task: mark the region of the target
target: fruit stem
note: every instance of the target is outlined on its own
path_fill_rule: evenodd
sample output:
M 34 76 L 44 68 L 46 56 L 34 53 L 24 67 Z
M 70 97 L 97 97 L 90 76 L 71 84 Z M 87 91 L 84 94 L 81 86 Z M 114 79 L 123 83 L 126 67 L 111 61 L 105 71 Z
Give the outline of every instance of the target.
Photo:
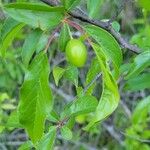
M 66 18 L 65 20 L 64 18 L 64 22 L 68 23 L 69 25 L 75 28 L 83 34 L 85 39 L 87 40 L 90 45 L 92 44 L 90 43 L 92 43 L 87 34 L 81 26 L 75 22 L 72 21 Z M 82 39 L 81 38 L 81 40 L 82 40 Z
M 81 32 L 81 33 L 85 33 L 82 27 L 78 24 L 68 19 L 64 19 L 64 22 L 68 23 L 69 25 L 75 28 Z
M 62 24 L 62 23 L 58 25 L 52 33 L 49 38 L 44 51 L 45 51 L 46 54 L 47 52 L 49 47 L 52 41 L 53 40 L 56 33 L 59 29 Z

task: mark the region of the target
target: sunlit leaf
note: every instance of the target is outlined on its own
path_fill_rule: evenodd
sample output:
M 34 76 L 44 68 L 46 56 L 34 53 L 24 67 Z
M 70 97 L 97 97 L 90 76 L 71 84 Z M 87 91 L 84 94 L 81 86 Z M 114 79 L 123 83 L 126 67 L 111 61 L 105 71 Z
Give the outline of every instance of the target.
M 22 51 L 22 59 L 25 66 L 27 67 L 31 58 L 33 54 L 36 50 L 36 47 L 38 43 L 42 33 L 42 31 L 38 29 L 37 29 L 33 31 L 31 31 L 33 32 L 29 34 L 26 39 L 23 46 Z
M 112 24 L 111 24 L 113 29 L 117 32 L 121 31 L 120 30 L 120 25 L 117 21 L 113 21 Z
M 78 85 L 78 77 L 79 71 L 78 73 L 78 68 L 70 64 L 66 67 L 64 75 L 64 78 L 70 81 L 77 87 Z
M 144 73 L 144 74 L 134 77 L 128 80 L 127 81 L 125 85 L 125 89 L 133 91 L 140 90 L 142 90 L 146 88 L 150 88 L 150 73 Z
M 92 61 L 91 65 L 88 71 L 86 78 L 86 86 L 87 86 L 93 81 L 96 76 L 100 71 L 101 70 L 100 67 L 99 63 L 97 58 L 94 58 Z M 94 84 L 90 86 L 87 91 L 88 94 L 92 94 L 93 91 L 96 84 L 97 83 L 92 83 Z
M 91 112 L 95 111 L 96 108 L 98 103 L 96 98 L 92 96 L 88 96 L 86 95 L 84 96 L 79 98 L 74 100 L 74 101 L 68 104 L 65 108 L 61 115 L 61 118 L 72 117 L 76 116 L 80 114 L 90 113 Z
M 90 18 L 94 18 L 99 14 L 100 8 L 103 2 L 103 0 L 88 0 L 87 3 L 87 8 L 89 15 Z
M 76 88 L 76 93 L 78 94 L 75 94 L 79 97 L 78 98 L 83 96 L 84 95 L 84 91 L 83 87 L 79 86 L 77 87 Z
M 18 110 L 19 114 L 19 119 L 20 123 L 24 126 L 28 133 L 33 143 L 37 142 L 42 136 L 43 135 L 45 119 L 46 117 L 50 112 L 51 111 L 53 102 L 52 101 L 52 96 L 51 91 L 49 87 L 49 80 L 48 82 L 49 77 L 50 69 L 49 71 L 50 65 L 49 67 L 48 59 L 45 53 L 41 52 L 42 53 L 38 54 L 30 65 L 27 72 L 26 71 L 24 82 L 21 88 L 20 93 L 20 101 Z
M 48 40 L 49 36 L 43 33 L 40 38 L 38 44 L 37 42 L 36 48 L 35 48 L 37 53 L 38 53 L 43 50 L 44 50 L 48 42 Z
M 71 117 L 66 124 L 66 125 L 69 129 L 73 129 L 73 128 L 75 124 L 75 117 Z
M 97 27 L 93 25 L 89 25 L 84 27 L 87 33 L 102 47 L 102 50 L 107 57 L 107 59 L 111 60 L 113 63 L 115 70 L 115 77 L 117 78 L 119 74 L 119 68 L 122 62 L 122 53 L 121 49 L 119 45 L 112 35 L 105 30 L 99 27 Z
M 56 127 L 52 126 L 52 128 L 51 126 L 48 132 L 48 133 L 45 134 L 39 142 L 37 149 L 38 150 L 53 150 L 54 143 L 56 138 L 56 131 L 57 131 Z
M 73 9 L 75 7 L 79 4 L 81 0 L 61 0 L 63 4 L 67 10 Z
M 149 96 L 145 98 L 138 103 L 133 113 L 132 117 L 132 121 L 134 124 L 141 123 L 145 121 L 146 121 L 146 119 L 149 112 L 150 114 L 150 96 Z
M 102 72 L 103 78 L 103 89 L 101 97 L 99 101 L 99 103 L 96 109 L 95 114 L 93 118 L 90 122 L 86 128 L 85 126 L 85 130 L 88 130 L 96 123 L 106 118 L 107 117 L 117 108 L 119 101 L 120 98 L 118 89 L 117 84 L 111 73 L 109 68 L 106 62 L 106 60 L 105 56 L 101 47 L 93 43 L 92 46 L 94 50 L 99 61 Z
M 64 10 L 64 8 L 62 7 L 51 7 L 47 5 L 43 4 L 35 3 L 30 3 L 26 2 L 28 3 L 22 2 L 24 3 L 13 3 L 5 4 L 4 7 L 7 8 L 12 8 L 21 9 L 30 10 L 37 11 L 41 11 L 45 12 L 43 11 L 48 12 L 58 12 L 56 11 L 60 12 L 63 12 Z
M 141 28 L 140 32 L 137 33 L 132 36 L 130 42 L 132 44 L 136 44 L 141 50 L 142 51 L 150 51 L 150 41 L 149 43 L 150 35 L 150 26 L 146 26 L 143 28 Z M 144 25 L 144 22 L 143 23 Z
M 53 75 L 56 85 L 57 87 L 59 82 L 59 81 L 62 77 L 65 71 L 66 70 L 62 68 L 55 66 L 57 67 L 54 67 L 53 71 Z
M 63 126 L 61 129 L 61 133 L 62 137 L 66 140 L 71 140 L 72 138 L 72 133 L 70 129 L 66 126 Z
M 150 51 L 148 51 L 150 50 L 146 51 L 138 55 L 134 58 L 134 61 L 129 71 L 128 72 L 127 77 L 126 75 L 126 79 L 128 79 L 136 76 L 141 72 L 147 67 L 150 66 Z
M 33 146 L 32 142 L 30 141 L 28 141 L 24 143 L 17 149 L 20 150 L 30 150 Z
M 53 109 L 50 114 L 47 116 L 47 120 L 51 121 L 52 122 L 56 122 L 54 123 L 58 122 L 60 117 L 59 116 Z
M 24 23 L 20 23 L 14 20 L 14 19 L 9 18 L 7 19 L 6 20 L 3 26 L 2 25 L 1 34 L 1 41 L 0 46 L 1 44 L 1 48 L 0 52 L 2 56 L 6 56 L 5 55 L 7 49 L 10 45 L 15 37 L 16 37 L 17 33 L 19 33 L 19 31 L 23 28 L 25 24 Z
M 11 17 L 16 20 L 20 22 L 22 22 L 26 24 L 31 26 L 32 27 L 41 28 L 43 30 L 52 29 L 57 25 L 59 24 L 63 16 L 62 9 L 62 7 L 52 7 L 46 6 L 42 4 L 37 4 L 31 3 L 33 4 L 25 3 L 21 4 L 15 3 L 13 4 L 9 4 L 4 6 L 4 11 Z
M 65 22 L 62 27 L 60 32 L 59 43 L 59 48 L 61 51 L 65 51 L 65 50 L 67 43 L 70 39 L 70 31 L 69 27 Z
M 22 128 L 23 127 L 19 122 L 19 117 L 17 111 L 16 110 L 12 112 L 9 117 L 7 121 L 6 126 L 11 127 L 18 128 Z
M 150 1 L 148 0 L 138 0 L 139 5 L 148 11 L 150 11 Z

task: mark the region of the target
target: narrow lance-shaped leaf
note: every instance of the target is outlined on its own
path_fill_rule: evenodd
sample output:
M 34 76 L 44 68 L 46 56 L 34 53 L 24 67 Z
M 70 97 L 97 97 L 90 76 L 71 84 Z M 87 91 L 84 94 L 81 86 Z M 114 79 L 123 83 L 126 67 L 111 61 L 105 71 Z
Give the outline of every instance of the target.
M 92 44 L 92 46 L 95 52 L 100 64 L 103 76 L 103 89 L 101 97 L 99 101 L 99 103 L 96 109 L 95 114 L 92 120 L 85 129 L 85 130 L 89 130 L 94 124 L 102 120 L 107 117 L 115 110 L 118 105 L 120 96 L 119 97 L 119 93 L 116 81 L 114 79 L 111 73 L 110 74 L 109 66 L 107 66 L 106 59 L 104 54 L 102 50 L 98 45 L 94 44 Z
M 75 7 L 79 4 L 81 0 L 61 0 L 63 4 L 67 10 L 73 9 Z
M 125 85 L 125 89 L 128 90 L 133 91 L 142 90 L 146 88 L 150 88 L 150 73 L 145 73 L 143 74 L 142 74 L 133 78 L 129 79 L 126 83 Z
M 43 50 L 44 50 L 46 45 L 48 41 L 49 35 L 43 33 L 40 38 L 39 41 L 36 46 L 36 53 L 38 53 Z
M 70 129 L 66 126 L 63 126 L 61 129 L 61 133 L 62 137 L 66 140 L 71 140 L 72 138 L 72 133 Z
M 65 71 L 66 70 L 62 68 L 55 66 L 57 67 L 54 67 L 53 71 L 53 75 L 56 85 L 57 87 L 59 82 L 59 81 L 62 77 Z
M 93 25 L 89 25 L 84 27 L 86 32 L 102 47 L 102 51 L 103 51 L 107 58 L 107 59 L 111 60 L 114 66 L 115 72 L 115 78 L 118 78 L 119 74 L 119 68 L 122 62 L 122 53 L 121 49 L 119 45 L 113 36 L 105 30 L 99 27 L 97 27 Z
M 20 9 L 31 10 L 36 11 L 51 12 L 58 12 L 56 11 L 60 12 L 63 12 L 64 10 L 64 8 L 62 7 L 51 7 L 47 5 L 43 4 L 35 3 L 30 3 L 22 2 L 24 3 L 18 2 L 20 3 L 13 3 L 5 4 L 4 7 L 7 8 L 13 8 Z
M 31 150 L 31 149 L 33 146 L 32 142 L 30 141 L 28 141 L 24 143 L 17 149 L 20 150 Z
M 120 30 L 120 25 L 117 21 L 113 21 L 111 25 L 113 29 L 117 32 L 121 31 Z
M 7 36 L 9 32 L 11 32 L 12 29 L 19 24 L 20 24 L 20 23 L 13 19 L 8 17 L 4 22 L 1 28 L 1 30 L 0 35 L 3 40 L 6 36 Z
M 4 6 L 4 11 L 11 17 L 16 20 L 20 22 L 22 22 L 31 26 L 32 27 L 41 28 L 39 29 L 45 30 L 52 29 L 60 23 L 63 17 L 63 12 L 61 7 L 49 7 L 41 4 L 31 3 L 33 4 L 25 3 L 21 4 L 15 3 L 13 4 L 9 4 Z
M 126 79 L 128 79 L 136 76 L 141 72 L 147 67 L 150 66 L 150 51 L 148 51 L 150 50 L 146 51 L 138 55 L 134 58 L 134 60 L 133 64 L 132 64 L 130 69 L 126 77 Z
M 18 128 L 22 128 L 23 127 L 19 122 L 19 118 L 18 113 L 15 109 L 15 111 L 13 111 L 9 117 L 5 126 L 10 127 Z
M 60 32 L 59 43 L 59 48 L 61 51 L 65 51 L 65 50 L 67 43 L 70 39 L 70 31 L 69 27 L 65 22 L 62 27 Z
M 0 42 L 1 47 L 0 54 L 1 52 L 2 56 L 5 56 L 6 51 L 9 46 L 19 31 L 23 28 L 25 24 L 24 23 L 20 23 L 11 18 L 8 18 L 4 23 L 3 27 L 2 25 L 1 34 L 1 44 Z
M 51 128 L 50 126 L 49 132 L 43 136 L 41 140 L 39 141 L 38 145 L 37 150 L 52 150 L 53 148 L 56 137 L 56 131 L 57 131 L 56 127 L 52 126 Z
M 87 8 L 89 15 L 90 18 L 94 18 L 98 15 L 96 14 L 99 14 L 100 6 L 102 5 L 103 1 L 104 0 L 88 0 L 87 3 Z
M 86 85 L 87 87 L 89 83 L 90 84 L 94 79 L 96 75 L 97 76 L 98 73 L 100 73 L 101 68 L 100 70 L 100 65 L 97 58 L 94 58 L 91 63 L 91 65 L 87 74 L 86 79 Z M 89 87 L 86 93 L 87 93 L 91 95 L 93 91 L 96 84 L 95 82 L 94 84 Z
M 19 114 L 19 120 L 20 122 L 24 127 L 27 131 L 33 143 L 37 142 L 42 136 L 43 134 L 46 115 L 48 115 L 51 111 L 53 103 L 52 99 L 52 95 L 51 91 L 49 87 L 49 78 L 50 68 L 46 54 L 44 52 L 40 52 L 42 53 L 38 54 L 30 65 L 27 72 L 26 71 L 24 82 L 21 88 L 20 93 L 20 101 L 18 110 Z
M 67 127 L 71 130 L 72 130 L 75 124 L 75 117 L 71 117 L 66 124 Z
M 70 64 L 65 68 L 64 76 L 63 77 L 68 80 L 72 82 L 77 88 L 78 85 L 78 77 L 79 71 L 78 73 L 78 68 Z
M 96 98 L 92 96 L 88 96 L 86 95 L 84 96 L 79 98 L 68 104 L 65 108 L 61 115 L 62 120 L 63 119 L 67 117 L 67 118 L 70 117 L 74 117 L 80 114 L 91 113 L 89 112 L 94 112 L 96 108 L 98 103 Z
M 84 91 L 83 87 L 79 86 L 77 87 L 76 88 L 76 94 L 78 98 L 82 97 L 84 94 L 85 96 Z
M 35 29 L 37 30 L 32 31 L 32 33 L 28 35 L 24 43 L 22 50 L 22 59 L 25 66 L 27 67 L 31 58 L 33 54 L 36 50 L 36 47 L 38 43 L 42 33 L 43 32 L 39 29 Z
M 59 121 L 60 117 L 53 109 L 49 115 L 48 115 L 46 119 L 52 122 L 53 122 L 57 123 Z
M 144 123 L 142 122 L 146 121 L 146 119 L 149 112 L 150 114 L 150 96 L 149 96 L 145 98 L 138 103 L 133 113 L 132 118 L 132 122 L 133 124 Z

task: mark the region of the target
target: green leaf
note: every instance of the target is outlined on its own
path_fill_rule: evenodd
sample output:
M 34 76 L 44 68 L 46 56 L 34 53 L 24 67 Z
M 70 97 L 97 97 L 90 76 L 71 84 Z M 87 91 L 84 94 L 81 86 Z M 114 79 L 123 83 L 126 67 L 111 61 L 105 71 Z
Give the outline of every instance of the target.
M 77 87 L 76 88 L 76 93 L 78 94 L 75 94 L 79 97 L 78 98 L 83 96 L 84 95 L 84 91 L 83 87 L 79 86 Z
M 66 126 L 63 126 L 61 129 L 61 133 L 62 137 L 66 140 L 71 140 L 72 138 L 72 133 L 70 129 Z
M 19 119 L 18 112 L 17 111 L 13 111 L 9 117 L 7 121 L 6 126 L 9 127 L 21 128 L 24 127 L 20 124 Z
M 138 76 L 130 79 L 127 81 L 125 85 L 125 89 L 127 89 L 131 91 L 133 91 L 142 90 L 146 88 L 150 88 L 150 73 L 145 73 L 143 74 Z
M 120 67 L 120 74 L 126 75 L 130 68 L 131 68 L 131 64 L 129 63 L 124 63 L 126 64 L 122 64 Z
M 31 64 L 29 65 L 28 70 L 25 75 L 24 83 L 23 84 L 20 91 L 20 101 L 18 110 L 19 114 L 19 119 L 20 123 L 24 126 L 28 133 L 33 143 L 37 142 L 42 136 L 43 134 L 46 115 L 48 115 L 51 111 L 53 103 L 52 99 L 52 95 L 51 91 L 49 87 L 49 78 L 50 68 L 46 54 L 42 51 L 41 53 L 37 55 Z
M 29 10 L 36 11 L 51 12 L 58 12 L 56 11 L 60 12 L 63 12 L 64 10 L 64 8 L 62 7 L 51 7 L 47 5 L 35 3 L 30 3 L 26 2 L 28 3 L 22 2 L 24 3 L 12 3 L 6 4 L 5 3 L 4 8 L 13 8 L 20 9 Z
M 53 71 L 53 75 L 56 85 L 57 87 L 59 82 L 59 81 L 62 77 L 65 71 L 66 70 L 62 68 L 55 66 L 57 67 L 54 67 Z
M 67 43 L 70 39 L 70 30 L 68 24 L 64 23 L 62 27 L 60 32 L 59 43 L 59 48 L 61 51 L 65 51 L 65 50 Z
M 130 41 L 131 44 L 135 44 L 141 49 L 141 53 L 143 51 L 150 51 L 150 41 L 149 43 L 150 35 L 150 26 L 148 25 L 146 26 L 144 27 L 146 28 L 141 29 L 139 33 L 133 35 Z M 145 22 L 145 21 L 142 23 L 144 24 Z M 143 19 L 144 20 L 146 19 L 147 18 Z
M 96 98 L 92 96 L 85 95 L 85 96 L 79 98 L 68 104 L 65 108 L 61 115 L 61 118 L 72 117 L 74 117 L 80 114 L 90 113 L 91 112 L 95 111 L 96 108 L 98 103 Z
M 55 123 L 59 121 L 60 118 L 58 114 L 53 110 L 51 112 L 47 117 L 48 120 L 52 122 L 56 122 Z
M 36 29 L 32 31 L 33 32 L 29 34 L 26 39 L 23 46 L 22 51 L 22 59 L 25 66 L 28 67 L 30 60 L 31 59 L 33 54 L 36 50 L 37 43 L 38 43 L 42 33 L 42 31 L 38 29 Z
M 149 96 L 145 98 L 138 103 L 134 111 L 132 116 L 132 120 L 133 124 L 137 124 L 140 123 L 145 122 L 147 117 L 148 113 L 150 113 L 150 96 Z
M 148 0 L 138 0 L 139 5 L 144 8 L 148 11 L 150 11 L 150 1 Z
M 99 27 L 97 27 L 93 25 L 87 25 L 89 26 L 85 26 L 85 31 L 101 46 L 104 53 L 107 57 L 107 59 L 111 60 L 114 66 L 115 70 L 115 77 L 117 78 L 119 75 L 119 68 L 122 62 L 122 53 L 121 49 L 119 45 L 112 35 L 105 30 Z
M 24 27 L 24 24 L 22 23 L 20 23 L 10 18 L 8 18 L 4 23 L 1 30 L 1 41 L 0 46 L 1 44 L 1 48 L 0 52 L 1 50 L 1 55 L 4 56 L 5 56 L 6 51 L 8 47 L 9 47 L 13 40 L 16 36 L 19 31 Z
M 66 125 L 69 129 L 73 129 L 73 128 L 75 124 L 75 117 L 71 117 L 67 122 Z
M 108 64 L 107 64 L 105 56 L 102 49 L 97 45 L 93 43 L 92 46 L 95 52 L 100 64 L 103 76 L 103 89 L 101 97 L 99 101 L 99 103 L 96 109 L 95 114 L 93 118 L 86 128 L 84 129 L 87 130 L 88 130 L 94 125 L 98 122 L 106 118 L 107 117 L 117 108 L 119 101 L 120 98 L 118 89 L 117 84 L 117 83 L 113 77 L 110 71 Z
M 17 149 L 20 150 L 31 150 L 31 149 L 33 146 L 32 142 L 30 141 L 28 141 L 24 143 Z
M 56 127 L 52 126 L 51 128 L 50 126 L 49 132 L 43 136 L 38 145 L 37 150 L 52 150 L 53 148 L 56 137 L 56 130 L 57 132 Z
M 99 14 L 100 8 L 103 2 L 103 0 L 93 0 L 95 1 L 91 0 L 88 0 L 87 3 L 87 8 L 89 15 L 90 18 L 94 18 L 98 16 L 96 15 Z
M 81 0 L 62 0 L 63 5 L 64 5 L 67 10 L 73 9 L 75 7 L 79 4 Z
M 125 79 L 127 79 L 132 78 L 136 76 L 143 71 L 146 67 L 150 66 L 150 51 L 148 51 L 150 50 L 146 51 L 136 56 L 132 65 Z
M 38 53 L 43 50 L 44 50 L 48 42 L 48 40 L 49 36 L 43 33 L 40 38 L 39 41 L 36 46 L 36 53 Z
M 38 4 L 32 4 L 26 3 L 22 4 L 14 3 L 15 4 L 11 4 L 5 5 L 4 10 L 9 16 L 16 20 L 20 22 L 22 22 L 31 26 L 31 27 L 40 28 L 43 30 L 53 29 L 56 26 L 60 23 L 63 17 L 62 8 L 54 7 L 49 7 L 44 5 Z
M 6 39 L 5 38 L 9 32 L 11 32 L 12 29 L 19 24 L 20 24 L 20 23 L 11 18 L 8 17 L 4 22 L 1 28 L 1 33 L 0 34 L 2 39 Z
M 121 31 L 120 30 L 120 25 L 117 21 L 113 21 L 111 25 L 112 25 L 113 29 L 117 32 Z
M 78 77 L 79 71 L 78 73 L 78 68 L 70 64 L 66 67 L 64 75 L 64 78 L 70 81 L 77 87 L 78 85 Z
M 90 84 L 98 73 L 99 73 L 101 69 L 100 70 L 100 66 L 97 58 L 94 58 L 92 61 L 91 65 L 88 71 L 86 78 L 86 85 L 87 87 L 89 83 Z M 91 95 L 95 87 L 96 83 L 95 83 L 91 86 L 90 87 L 87 91 L 87 93 Z

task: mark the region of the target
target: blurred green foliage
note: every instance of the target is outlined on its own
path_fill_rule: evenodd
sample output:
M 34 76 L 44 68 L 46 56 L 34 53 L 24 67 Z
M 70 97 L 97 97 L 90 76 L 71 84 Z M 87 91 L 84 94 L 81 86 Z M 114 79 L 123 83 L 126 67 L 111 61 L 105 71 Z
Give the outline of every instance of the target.
M 120 83 L 120 90 L 121 98 L 125 103 L 130 111 L 130 116 L 127 115 L 126 110 L 120 105 L 114 114 L 106 120 L 106 124 L 110 125 L 109 128 L 102 123 L 99 125 L 97 124 L 90 129 L 88 134 L 81 129 L 93 117 L 92 113 L 88 115 L 82 116 L 79 115 L 76 119 L 73 118 L 68 124 L 67 130 L 62 130 L 63 134 L 63 138 L 67 138 L 71 141 L 66 142 L 60 137 L 56 142 L 57 148 L 67 146 L 68 149 L 75 149 L 86 150 L 95 147 L 95 149 L 126 150 L 150 150 L 150 131 L 149 127 L 150 123 L 150 97 L 146 97 L 150 94 L 149 89 L 149 65 L 137 74 L 132 68 L 133 64 L 139 67 L 139 63 L 134 63 L 137 57 L 125 50 L 124 55 L 124 65 L 121 66 L 123 77 L 130 73 L 134 73 L 134 76 L 128 78 Z M 26 26 L 18 34 L 6 53 L 5 59 L 0 57 L 0 133 L 2 134 L 11 135 L 11 132 L 15 131 L 15 128 L 18 124 L 11 128 L 6 126 L 5 125 L 9 117 L 13 120 L 15 120 L 14 116 L 9 114 L 15 110 L 18 104 L 19 96 L 19 88 L 22 86 L 25 69 L 21 58 L 22 46 L 28 34 L 31 34 L 31 28 Z M 112 25 L 115 30 L 120 33 L 128 39 L 130 39 L 131 44 L 136 44 L 141 48 L 143 53 L 150 51 L 150 4 L 149 0 L 138 0 L 132 7 L 126 6 L 126 8 Z M 69 94 L 75 95 L 77 90 L 78 95 L 82 94 L 82 88 L 76 89 L 71 85 L 82 85 L 86 79 L 83 77 L 88 71 L 89 63 L 85 68 L 86 72 L 63 62 L 56 73 L 55 67 L 57 63 L 62 57 L 62 52 L 58 51 L 58 43 L 54 40 L 48 51 L 49 60 L 52 60 L 52 65 L 54 66 L 53 75 L 55 70 L 54 78 L 50 75 L 50 79 L 55 80 L 57 84 L 59 83 L 60 87 Z M 81 0 L 82 7 L 90 12 L 88 17 L 100 19 L 107 19 L 115 15 L 116 10 L 122 1 L 113 0 L 115 1 L 108 0 L 108 1 L 100 0 L 93 4 L 91 0 L 87 0 L 89 5 L 85 7 L 85 2 Z M 55 91 L 58 89 L 53 89 L 55 102 L 54 103 L 56 110 L 60 113 L 64 106 L 63 98 Z M 44 49 L 48 39 L 49 32 L 45 32 L 40 39 L 36 48 L 37 53 L 43 49 Z M 99 88 L 92 93 L 99 96 L 100 94 L 102 83 L 97 81 Z M 91 67 L 92 72 L 90 78 L 97 73 L 97 60 L 95 60 L 95 70 Z M 18 145 L 16 146 L 6 144 L 7 149 L 14 150 L 18 148 Z M 69 129 L 75 120 L 77 123 L 73 129 L 74 133 L 71 133 Z M 49 120 L 54 120 L 58 117 L 54 112 L 53 115 L 49 116 Z M 4 19 L 0 19 L 0 30 L 4 22 Z M 95 83 L 89 91 L 93 91 L 97 85 Z M 29 2 L 29 0 L 17 0 L 17 2 Z M 120 139 L 114 138 L 117 136 L 110 133 L 120 135 Z M 99 6 L 96 10 L 92 9 L 96 4 Z M 8 3 L 11 1 L 5 0 L 1 3 Z M 26 139 L 15 139 L 19 141 L 26 141 Z M 53 125 L 53 123 L 45 122 L 49 125 Z M 38 2 L 35 0 L 30 0 L 30 2 Z M 128 17 L 128 13 L 129 11 L 132 15 Z M 20 136 L 24 131 L 19 132 Z M 3 144 L 8 143 L 7 139 Z M 60 79 L 64 77 L 64 82 Z M 139 58 L 144 61 L 145 58 Z M 78 74 L 82 73 L 82 77 Z M 31 143 L 27 143 L 27 145 L 31 145 Z M 70 140 L 71 135 L 73 138 Z M 79 84 L 78 82 L 78 75 L 79 79 Z M 1 134 L 0 136 L 0 142 L 1 140 Z M 89 83 L 87 79 L 87 84 Z M 93 5 L 93 7 L 89 6 Z M 147 61 L 148 65 L 149 61 Z

